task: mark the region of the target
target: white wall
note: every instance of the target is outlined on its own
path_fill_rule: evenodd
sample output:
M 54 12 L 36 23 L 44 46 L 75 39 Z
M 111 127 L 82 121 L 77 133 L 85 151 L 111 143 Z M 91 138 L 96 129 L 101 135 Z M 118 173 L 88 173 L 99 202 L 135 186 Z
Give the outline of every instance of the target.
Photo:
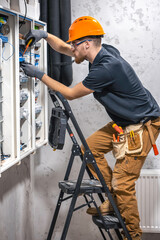
M 59 192 L 58 185 L 58 181 L 63 180 L 65 170 L 67 165 L 70 152 L 71 143 L 67 135 L 66 144 L 63 150 L 54 152 L 48 145 L 39 150 L 31 159 L 27 158 L 23 161 L 21 165 L 13 167 L 3 174 L 0 180 L 0 191 L 1 195 L 0 204 L 0 214 L 1 218 L 0 227 L 0 240 L 43 240 L 46 238 L 51 220 L 55 207 Z M 101 23 L 106 33 L 106 35 L 103 41 L 118 48 L 123 56 L 131 63 L 144 85 L 148 88 L 160 105 L 160 97 L 159 93 L 160 85 L 160 36 L 159 32 L 160 20 L 160 4 L 159 0 L 134 0 L 130 1 L 124 0 L 86 0 L 72 0 L 72 20 L 84 15 L 90 15 L 98 19 Z M 109 118 L 103 108 L 90 96 L 70 102 L 77 119 L 86 137 L 108 122 Z M 67 240 L 79 240 L 83 239 L 88 240 L 93 240 L 102 239 L 96 227 L 92 222 L 91 217 L 85 214 L 85 208 L 74 214 L 67 238 Z M 86 62 L 80 65 L 73 64 L 74 76 L 74 80 L 73 85 L 83 80 L 88 71 L 88 64 Z M 53 239 L 58 240 L 60 239 L 61 226 L 64 222 L 68 204 L 63 204 L 61 213 Z M 155 157 L 152 151 L 148 156 L 144 168 L 160 168 L 160 164 L 159 157 Z M 75 178 L 79 167 L 79 162 L 77 158 L 74 167 L 73 178 Z M 110 153 L 107 158 L 112 167 L 115 161 Z M 159 152 L 160 150 L 160 141 L 158 141 Z M 50 111 L 52 106 L 50 102 Z

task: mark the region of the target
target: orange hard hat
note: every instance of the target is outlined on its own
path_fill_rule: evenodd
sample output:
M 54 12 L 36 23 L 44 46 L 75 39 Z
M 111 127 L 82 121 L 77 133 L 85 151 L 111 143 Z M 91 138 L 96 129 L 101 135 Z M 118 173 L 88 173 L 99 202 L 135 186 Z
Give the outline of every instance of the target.
M 77 39 L 87 36 L 101 36 L 105 34 L 103 29 L 99 22 L 94 18 L 89 16 L 83 16 L 81 17 L 80 17 L 73 22 L 69 29 L 69 40 L 66 42 L 71 42 Z

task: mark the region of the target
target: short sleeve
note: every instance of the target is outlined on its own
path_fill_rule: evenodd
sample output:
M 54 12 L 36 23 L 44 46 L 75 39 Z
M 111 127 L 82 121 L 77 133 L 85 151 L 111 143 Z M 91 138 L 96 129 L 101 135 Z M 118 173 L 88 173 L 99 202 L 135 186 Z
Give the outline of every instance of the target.
M 91 67 L 90 71 L 86 78 L 82 81 L 83 85 L 87 88 L 97 92 L 101 92 L 103 89 L 108 87 L 113 83 L 111 75 L 108 69 L 102 65 L 98 66 Z

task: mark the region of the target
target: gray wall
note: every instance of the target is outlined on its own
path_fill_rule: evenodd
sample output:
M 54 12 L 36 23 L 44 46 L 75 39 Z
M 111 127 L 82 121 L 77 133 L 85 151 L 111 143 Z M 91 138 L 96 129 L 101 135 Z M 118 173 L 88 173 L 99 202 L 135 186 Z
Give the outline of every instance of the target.
M 0 201 L 0 214 L 1 218 L 0 227 L 0 240 L 45 240 L 49 227 L 58 196 L 59 191 L 57 182 L 63 179 L 70 152 L 71 143 L 67 135 L 66 144 L 63 150 L 53 152 L 49 145 L 38 150 L 36 154 L 22 161 L 21 166 L 15 166 L 3 173 L 0 182 L 0 190 L 1 196 Z M 84 15 L 90 15 L 98 19 L 101 23 L 106 33 L 105 37 L 103 41 L 118 48 L 123 56 L 131 63 L 146 88 L 148 88 L 155 97 L 160 105 L 160 97 L 159 93 L 160 85 L 160 66 L 159 68 L 160 60 L 160 36 L 159 32 L 160 20 L 160 4 L 159 0 L 135 0 L 131 1 L 117 0 L 110 1 L 108 0 L 72 0 L 72 20 Z M 90 95 L 71 102 L 72 108 L 86 138 L 97 129 L 101 127 L 110 120 L 102 107 Z M 68 235 L 67 240 L 83 239 L 87 240 L 91 239 L 94 240 L 101 239 L 99 232 L 92 222 L 91 217 L 85 214 L 85 208 L 74 214 Z M 73 85 L 83 80 L 88 71 L 88 63 L 85 62 L 80 65 L 73 64 L 74 74 L 74 80 Z M 54 240 L 60 240 L 61 226 L 65 220 L 68 204 L 63 204 L 60 219 L 57 224 L 56 232 L 53 236 Z M 159 157 L 155 157 L 151 151 L 143 168 L 160 168 Z M 76 159 L 71 178 L 75 178 L 80 166 L 78 159 Z M 108 154 L 107 158 L 112 168 L 115 162 L 112 156 L 112 154 Z M 154 235 L 150 236 L 144 236 L 144 239 L 151 239 L 156 240 L 159 236 Z M 78 203 L 82 202 L 82 197 L 79 197 Z M 51 111 L 52 106 L 51 102 L 49 107 Z

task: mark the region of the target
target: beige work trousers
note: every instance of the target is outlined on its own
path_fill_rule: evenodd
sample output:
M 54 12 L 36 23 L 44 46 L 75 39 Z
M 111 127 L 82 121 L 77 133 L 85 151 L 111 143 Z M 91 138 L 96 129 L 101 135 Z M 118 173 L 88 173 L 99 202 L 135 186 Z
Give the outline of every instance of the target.
M 150 139 L 147 128 L 144 125 L 143 138 L 143 148 L 140 154 L 134 155 L 126 155 L 124 159 L 116 160 L 115 166 L 112 172 L 104 156 L 105 155 L 113 149 L 112 144 L 113 136 L 116 132 L 112 126 L 113 122 L 111 122 L 96 132 L 87 139 L 88 145 L 94 156 L 98 166 L 100 170 L 109 189 L 115 193 L 118 207 L 122 216 L 125 220 L 126 225 L 131 235 L 133 240 L 137 235 L 141 236 L 142 232 L 139 225 L 140 221 L 137 203 L 135 187 L 135 183 L 138 178 L 140 174 L 140 171 L 148 154 L 152 147 Z M 156 140 L 160 131 L 160 117 L 152 121 L 151 127 Z M 92 165 L 88 164 L 88 166 L 94 176 L 98 179 L 96 174 Z M 83 146 L 81 151 L 84 151 Z M 159 149 L 160 152 L 160 146 Z

